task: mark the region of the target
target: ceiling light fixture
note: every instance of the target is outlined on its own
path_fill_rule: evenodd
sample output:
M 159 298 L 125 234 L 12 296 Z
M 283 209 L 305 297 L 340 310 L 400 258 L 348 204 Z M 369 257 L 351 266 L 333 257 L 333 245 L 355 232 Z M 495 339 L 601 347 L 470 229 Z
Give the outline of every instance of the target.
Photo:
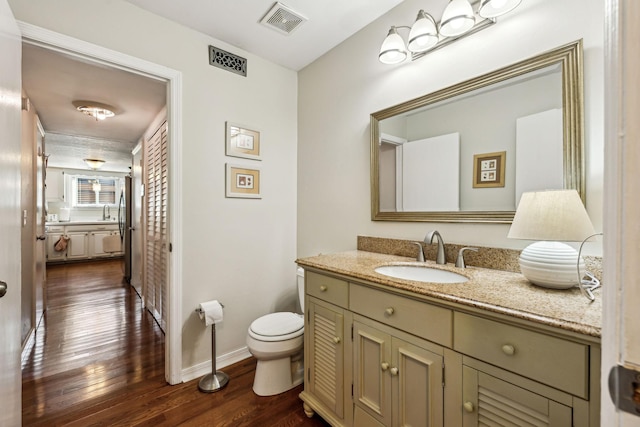
M 473 12 L 473 7 L 469 0 L 451 0 L 443 12 L 441 20 L 438 25 L 434 18 L 423 10 L 418 11 L 416 20 L 412 26 L 392 26 L 382 44 L 379 55 L 379 60 L 386 64 L 395 64 L 403 62 L 411 52 L 413 61 L 424 55 L 427 51 L 436 49 L 461 38 L 479 31 L 496 22 L 496 17 L 509 12 L 519 5 L 522 0 L 480 0 L 477 15 Z M 406 46 L 404 40 L 397 32 L 400 28 L 410 30 Z
M 94 170 L 97 170 L 101 168 L 105 162 L 104 160 L 95 159 L 91 159 L 87 158 L 89 159 L 83 159 L 83 160 L 88 166 L 90 168 Z
M 73 104 L 77 110 L 96 119 L 96 121 L 99 121 L 115 116 L 115 108 L 106 104 L 90 101 L 74 101 Z

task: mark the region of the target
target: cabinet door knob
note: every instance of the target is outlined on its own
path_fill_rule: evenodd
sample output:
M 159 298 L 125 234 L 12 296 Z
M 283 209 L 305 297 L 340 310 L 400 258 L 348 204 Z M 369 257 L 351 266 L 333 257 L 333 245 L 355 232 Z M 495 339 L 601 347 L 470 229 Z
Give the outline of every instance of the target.
M 384 371 L 388 370 L 389 366 L 389 363 L 385 362 L 382 362 L 381 365 L 381 370 Z
M 385 309 L 385 313 L 390 316 L 394 314 L 394 310 L 395 311 L 393 307 L 389 307 Z
M 513 345 L 509 344 L 506 344 L 502 346 L 502 350 L 504 354 L 511 356 L 515 354 L 515 348 Z
M 464 410 L 469 413 L 472 413 L 474 410 L 474 406 L 472 402 L 466 401 L 463 405 Z
M 391 375 L 395 376 L 398 375 L 399 371 L 397 367 L 393 367 L 390 369 Z
M 323 292 L 325 292 L 327 290 L 327 286 L 325 285 L 321 285 L 320 287 L 320 291 Z
M 333 340 L 335 344 L 339 344 L 341 342 L 341 338 L 337 336 L 335 336 L 334 335 Z

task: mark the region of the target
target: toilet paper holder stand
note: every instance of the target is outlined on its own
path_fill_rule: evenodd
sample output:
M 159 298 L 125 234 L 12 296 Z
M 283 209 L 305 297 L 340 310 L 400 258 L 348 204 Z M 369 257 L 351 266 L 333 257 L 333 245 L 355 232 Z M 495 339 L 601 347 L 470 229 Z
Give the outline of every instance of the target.
M 229 376 L 225 373 L 216 369 L 216 326 L 214 322 L 211 326 L 212 365 L 212 372 L 203 376 L 199 382 L 198 387 L 199 391 L 207 393 L 212 393 L 220 390 L 226 386 L 229 381 Z M 203 313 L 199 307 L 194 310 L 199 315 Z M 224 305 L 220 304 L 223 307 L 224 309 Z

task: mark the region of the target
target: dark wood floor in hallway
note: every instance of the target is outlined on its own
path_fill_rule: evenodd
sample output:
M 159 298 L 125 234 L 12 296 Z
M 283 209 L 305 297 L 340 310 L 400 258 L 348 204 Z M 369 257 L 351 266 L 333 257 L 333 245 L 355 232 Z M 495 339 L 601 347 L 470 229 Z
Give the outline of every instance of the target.
M 141 308 L 140 298 L 123 280 L 123 266 L 120 260 L 47 266 L 48 303 L 45 317 L 37 334 L 34 347 L 23 361 L 23 426 L 213 426 L 328 426 L 319 417 L 307 418 L 298 397 L 301 387 L 274 397 L 257 397 L 251 390 L 256 360 L 249 359 L 223 369 L 231 378 L 227 387 L 220 392 L 207 394 L 197 391 L 197 380 L 174 386 L 168 385 L 164 378 L 164 336 L 148 312 Z

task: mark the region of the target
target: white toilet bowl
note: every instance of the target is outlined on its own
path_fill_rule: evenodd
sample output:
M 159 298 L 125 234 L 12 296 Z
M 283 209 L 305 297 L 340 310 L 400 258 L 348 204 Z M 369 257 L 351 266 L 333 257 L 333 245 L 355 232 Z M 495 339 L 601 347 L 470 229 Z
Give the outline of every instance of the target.
M 253 321 L 249 328 L 246 341 L 248 349 L 257 361 L 253 390 L 258 396 L 269 396 L 282 393 L 302 383 L 304 375 L 303 352 L 304 315 L 290 312 L 279 312 L 265 315 Z M 304 273 L 302 269 L 298 269 L 298 287 L 301 307 L 304 307 L 303 301 L 304 293 Z

